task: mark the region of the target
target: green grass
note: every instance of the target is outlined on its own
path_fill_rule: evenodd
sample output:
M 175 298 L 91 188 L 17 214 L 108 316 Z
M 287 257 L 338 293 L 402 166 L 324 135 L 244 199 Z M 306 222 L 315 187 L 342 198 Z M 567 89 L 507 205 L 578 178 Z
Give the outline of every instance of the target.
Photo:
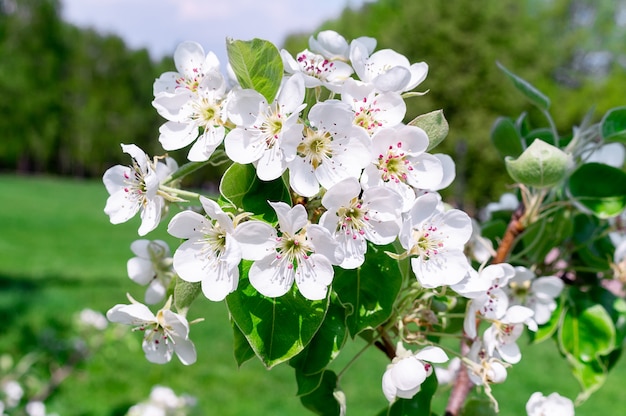
M 43 344 L 56 351 L 60 361 L 64 358 L 62 346 L 72 338 L 69 323 L 77 312 L 87 307 L 104 312 L 117 303 L 126 303 L 126 291 L 141 300 L 144 290 L 127 279 L 125 265 L 130 255 L 130 243 L 137 238 L 138 219 L 116 226 L 110 224 L 103 210 L 107 194 L 101 183 L 42 177 L 20 177 L 0 175 L 0 207 L 0 314 L 3 318 L 3 327 L 0 333 L 0 353 L 24 354 Z M 309 415 L 295 395 L 296 387 L 293 372 L 287 365 L 281 365 L 268 372 L 256 358 L 237 368 L 232 351 L 232 334 L 225 305 L 202 299 L 195 302 L 189 314 L 190 319 L 205 317 L 204 321 L 192 326 L 191 335 L 198 351 L 198 362 L 186 368 L 175 359 L 167 365 L 154 365 L 147 362 L 141 352 L 139 334 L 110 340 L 75 371 L 47 401 L 48 409 L 63 415 L 121 415 L 133 404 L 147 398 L 153 384 L 167 385 L 179 393 L 186 393 L 198 398 L 197 415 Z M 546 394 L 556 391 L 571 398 L 576 397 L 578 386 L 550 341 L 533 348 L 525 348 L 522 363 L 511 368 L 507 382 L 493 389 L 505 416 L 524 415 L 524 404 L 532 392 L 541 391 Z M 380 379 L 387 363 L 383 355 L 370 349 L 350 369 L 341 383 L 348 399 L 348 415 L 374 415 L 387 404 L 380 388 Z M 619 415 L 626 406 L 621 384 L 626 378 L 626 362 L 622 361 L 609 376 L 605 386 L 577 409 L 577 416 Z M 335 368 L 340 369 L 362 345 L 356 341 L 338 358 Z M 167 235 L 163 225 L 148 238 L 167 240 L 174 250 L 177 242 Z M 442 414 L 447 396 L 445 391 L 436 400 L 436 410 Z

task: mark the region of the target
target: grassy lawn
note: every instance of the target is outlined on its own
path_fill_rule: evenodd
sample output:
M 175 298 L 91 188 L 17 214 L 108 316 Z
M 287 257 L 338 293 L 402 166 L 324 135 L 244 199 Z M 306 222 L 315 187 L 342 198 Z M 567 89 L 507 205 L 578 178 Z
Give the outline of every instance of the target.
M 144 290 L 127 279 L 125 265 L 130 255 L 130 243 L 137 238 L 138 219 L 122 225 L 112 226 L 103 212 L 107 194 L 101 183 L 37 177 L 17 177 L 5 175 L 0 177 L 0 220 L 3 226 L 0 235 L 0 313 L 4 323 L 0 338 L 0 354 L 9 353 L 17 357 L 44 343 L 53 349 L 71 335 L 68 324 L 77 312 L 86 307 L 104 312 L 117 303 L 126 303 L 126 291 L 141 300 Z M 238 369 L 232 351 L 232 335 L 225 304 L 199 299 L 192 307 L 188 318 L 205 317 L 204 321 L 191 327 L 191 335 L 198 351 L 198 362 L 190 367 L 182 366 L 175 357 L 168 365 L 152 365 L 145 360 L 140 347 L 140 334 L 110 340 L 65 380 L 47 402 L 49 410 L 64 415 L 122 415 L 133 404 L 147 398 L 152 386 L 158 384 L 169 386 L 177 393 L 186 393 L 198 398 L 197 415 L 291 415 L 310 414 L 299 404 L 293 372 L 290 367 L 283 365 L 268 371 L 255 358 Z M 541 391 L 546 394 L 556 391 L 571 398 L 576 397 L 578 386 L 550 341 L 536 347 L 524 349 L 522 364 L 512 367 L 506 384 L 494 388 L 495 396 L 501 401 L 502 415 L 521 415 L 526 401 L 532 392 Z M 373 415 L 387 404 L 380 388 L 380 380 L 387 361 L 381 354 L 371 349 L 351 367 L 342 383 L 348 402 L 348 415 Z M 622 393 L 621 382 L 626 379 L 626 364 L 623 360 L 608 377 L 606 385 L 578 409 L 576 415 L 619 415 L 626 407 L 626 397 Z M 340 369 L 361 345 L 355 341 L 337 361 L 336 368 Z M 175 249 L 176 241 L 167 235 L 163 225 L 148 238 L 166 240 Z M 437 411 L 442 413 L 447 394 L 437 398 Z

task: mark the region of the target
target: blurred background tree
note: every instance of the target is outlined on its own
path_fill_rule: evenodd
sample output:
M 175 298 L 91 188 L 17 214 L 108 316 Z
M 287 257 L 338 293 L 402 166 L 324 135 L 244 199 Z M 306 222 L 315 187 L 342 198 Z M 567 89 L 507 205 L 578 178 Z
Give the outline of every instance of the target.
M 626 57 L 622 49 L 626 34 L 626 2 L 606 0 L 502 0 L 495 2 L 478 2 L 466 0 L 426 1 L 379 0 L 355 9 L 347 8 L 339 18 L 325 23 L 320 29 L 335 29 L 349 40 L 361 36 L 372 36 L 378 38 L 378 49 L 390 47 L 407 56 L 411 62 L 426 61 L 431 72 L 419 89 L 429 94 L 411 99 L 406 122 L 421 113 L 443 108 L 451 127 L 450 138 L 437 150 L 451 155 L 457 163 L 457 182 L 444 195 L 471 213 L 504 192 L 509 181 L 500 158 L 489 144 L 489 132 L 496 117 L 514 115 L 526 110 L 531 120 L 540 118 L 511 86 L 495 64 L 497 60 L 538 87 L 559 105 L 555 118 L 563 135 L 565 126 L 577 125 L 594 104 L 596 117 L 610 108 L 624 103 L 622 86 L 626 85 Z M 148 103 L 152 100 L 152 83 L 162 72 L 175 69 L 171 57 L 154 62 L 146 50 L 130 50 L 121 38 L 75 27 L 60 19 L 60 0 L 0 0 L 0 171 L 48 173 L 98 178 L 110 165 L 128 162 L 118 143 L 135 143 L 151 154 L 163 154 L 157 139 L 159 126 L 164 121 Z M 308 34 L 290 36 L 284 44 L 294 54 L 307 48 Z M 195 185 L 200 186 L 218 178 L 220 171 L 215 171 Z M 176 158 L 182 163 L 187 152 L 183 149 Z

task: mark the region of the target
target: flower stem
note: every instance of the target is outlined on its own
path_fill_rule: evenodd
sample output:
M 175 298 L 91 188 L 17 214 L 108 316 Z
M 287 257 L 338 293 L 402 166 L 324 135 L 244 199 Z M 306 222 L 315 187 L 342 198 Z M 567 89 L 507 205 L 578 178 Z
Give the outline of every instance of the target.
M 162 184 L 159 186 L 159 190 L 163 191 L 170 195 L 180 196 L 185 197 L 191 199 L 198 199 L 200 196 L 200 194 L 194 192 L 183 190 L 177 188 L 173 188 Z
M 174 172 L 162 181 L 162 184 L 167 184 L 184 177 L 204 166 L 212 162 L 206 161 L 201 162 L 189 162 L 180 167 Z

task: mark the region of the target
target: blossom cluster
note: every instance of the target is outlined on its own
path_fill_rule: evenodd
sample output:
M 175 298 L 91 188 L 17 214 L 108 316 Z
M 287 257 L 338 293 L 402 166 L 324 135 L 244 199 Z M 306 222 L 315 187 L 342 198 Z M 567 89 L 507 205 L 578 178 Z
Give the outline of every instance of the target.
M 503 263 L 487 265 L 494 251 L 465 212 L 445 205 L 438 192 L 451 184 L 455 176 L 455 164 L 448 155 L 430 153 L 432 139 L 422 127 L 402 121 L 407 117 L 405 99 L 427 77 L 428 67 L 424 62 L 414 63 L 391 49 L 376 50 L 376 39 L 364 37 L 348 41 L 334 31 L 325 31 L 309 39 L 309 48 L 293 56 L 286 50 L 280 51 L 284 72 L 278 93 L 272 102 L 256 90 L 241 87 L 229 67 L 223 68 L 215 55 L 194 42 L 184 42 L 174 52 L 175 71 L 165 73 L 155 81 L 153 106 L 166 121 L 159 129 L 159 141 L 166 151 L 190 147 L 186 157 L 191 162 L 206 162 L 220 150 L 234 163 L 253 166 L 260 182 L 283 179 L 292 193 L 292 203 L 280 200 L 267 201 L 278 221 L 268 222 L 252 213 L 238 211 L 209 197 L 197 196 L 202 209 L 184 210 L 174 215 L 168 223 L 167 233 L 184 241 L 172 253 L 163 241 L 137 240 L 131 248 L 136 256 L 127 263 L 130 279 L 147 286 L 146 304 L 162 301 L 173 278 L 200 285 L 205 298 L 220 302 L 239 287 L 242 261 L 247 261 L 246 278 L 261 295 L 274 298 L 285 295 L 295 286 L 304 298 L 314 301 L 329 297 L 336 269 L 357 269 L 365 263 L 369 245 L 395 244 L 400 252 L 391 255 L 400 259 L 409 258 L 416 285 L 427 290 L 449 287 L 468 302 L 464 331 L 473 344 L 463 361 L 474 384 L 485 385 L 506 379 L 506 367 L 522 358 L 516 342 L 526 326 L 531 330 L 548 321 L 564 284 L 556 277 L 536 277 L 531 270 Z M 142 236 L 155 229 L 165 215 L 168 203 L 180 200 L 171 178 L 178 164 L 169 157 L 151 159 L 135 145 L 121 145 L 133 160 L 132 166 L 114 166 L 105 173 L 104 182 L 110 194 L 105 210 L 114 224 L 126 221 L 139 213 L 142 219 L 138 234 Z M 189 324 L 184 315 L 171 311 L 171 299 L 155 316 L 147 307 L 133 300 L 130 305 L 117 305 L 106 314 L 111 321 L 133 325 L 145 333 L 143 347 L 149 361 L 167 363 L 175 352 L 184 364 L 194 363 L 197 355 L 189 336 Z M 449 359 L 440 347 L 430 346 L 414 353 L 400 345 L 381 382 L 388 401 L 413 397 L 433 370 L 431 363 L 443 363 Z M 488 323 L 481 335 L 479 322 Z

